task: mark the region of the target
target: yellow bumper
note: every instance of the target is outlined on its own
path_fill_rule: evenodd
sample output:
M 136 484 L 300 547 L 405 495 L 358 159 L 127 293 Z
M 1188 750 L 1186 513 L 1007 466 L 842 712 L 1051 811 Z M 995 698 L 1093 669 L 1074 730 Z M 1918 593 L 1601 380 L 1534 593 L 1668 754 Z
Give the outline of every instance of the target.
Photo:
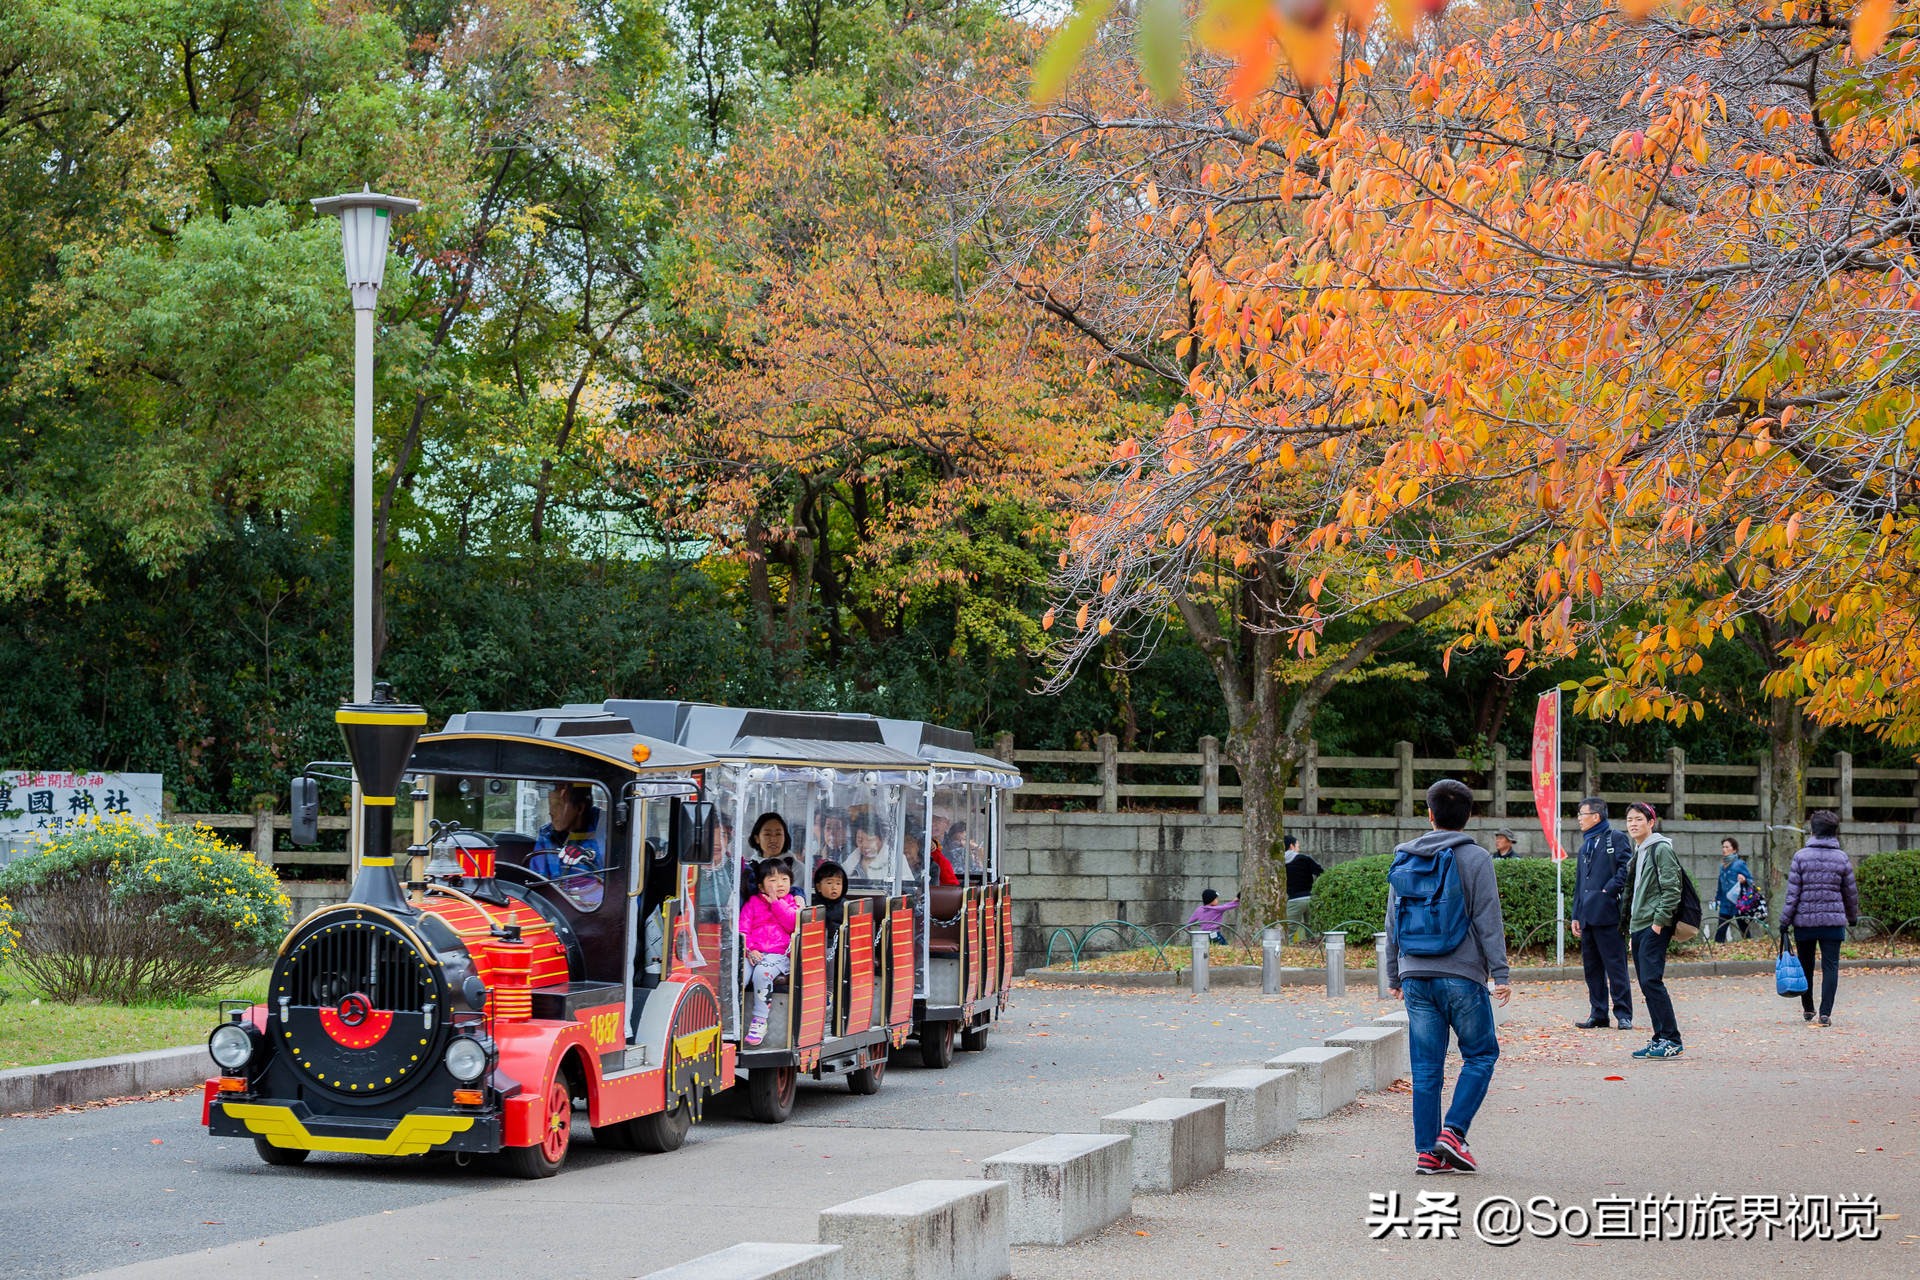
M 340 1137 L 312 1134 L 289 1107 L 243 1103 L 222 1103 L 226 1115 L 242 1123 L 252 1133 L 275 1147 L 379 1156 L 402 1156 L 423 1154 L 473 1127 L 475 1116 L 429 1115 L 409 1115 L 401 1118 L 389 1133 L 380 1139 Z

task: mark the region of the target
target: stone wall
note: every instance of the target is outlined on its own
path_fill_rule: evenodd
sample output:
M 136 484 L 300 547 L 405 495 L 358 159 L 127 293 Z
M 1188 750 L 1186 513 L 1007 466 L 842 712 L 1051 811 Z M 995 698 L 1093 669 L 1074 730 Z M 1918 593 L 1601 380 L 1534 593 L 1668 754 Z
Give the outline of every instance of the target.
M 1078 931 L 1102 921 L 1118 919 L 1146 927 L 1183 922 L 1208 886 L 1232 898 L 1238 883 L 1241 815 L 1166 812 L 1081 813 L 1020 810 L 1007 817 L 1004 868 L 1013 881 L 1016 905 L 1016 949 L 1022 967 L 1036 967 L 1044 961 L 1049 936 L 1060 927 Z M 1302 848 L 1328 867 L 1355 857 L 1388 853 L 1401 842 L 1429 829 L 1426 820 L 1385 816 L 1287 816 L 1287 831 L 1300 837 Z M 1706 902 L 1717 885 L 1720 839 L 1736 837 L 1758 876 L 1770 874 L 1763 862 L 1768 850 L 1765 827 L 1757 821 L 1678 821 L 1663 826 Z M 1855 823 L 1843 825 L 1842 842 L 1853 855 L 1920 847 L 1920 823 Z M 1493 831 L 1504 826 L 1517 832 L 1521 856 L 1546 857 L 1544 836 L 1532 820 L 1475 820 L 1471 828 L 1490 848 Z M 1799 841 L 1795 832 L 1780 832 L 1773 842 L 1780 877 Z M 1125 945 L 1116 934 L 1104 934 L 1088 947 L 1097 952 Z M 1570 851 L 1578 846 L 1579 830 L 1568 821 L 1561 838 Z M 1228 918 L 1243 929 L 1257 929 L 1267 921 Z

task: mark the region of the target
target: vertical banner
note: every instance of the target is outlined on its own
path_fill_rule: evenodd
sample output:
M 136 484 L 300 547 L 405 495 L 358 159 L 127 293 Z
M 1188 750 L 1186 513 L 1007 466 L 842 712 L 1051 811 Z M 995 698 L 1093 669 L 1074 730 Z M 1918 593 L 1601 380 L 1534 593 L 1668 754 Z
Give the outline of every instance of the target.
M 1557 863 L 1568 856 L 1560 838 L 1560 801 L 1561 779 L 1560 743 L 1560 690 L 1556 688 L 1541 695 L 1538 701 L 1532 739 L 1531 773 L 1533 794 L 1539 818 L 1551 855 Z

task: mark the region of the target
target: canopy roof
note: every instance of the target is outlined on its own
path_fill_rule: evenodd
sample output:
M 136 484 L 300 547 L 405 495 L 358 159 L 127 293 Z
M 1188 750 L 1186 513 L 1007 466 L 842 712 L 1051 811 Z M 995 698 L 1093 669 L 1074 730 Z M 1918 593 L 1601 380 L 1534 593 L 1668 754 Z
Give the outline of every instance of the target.
M 421 736 L 410 767 L 428 773 L 473 772 L 532 778 L 562 778 L 599 775 L 610 772 L 625 775 L 685 774 L 714 765 L 715 757 L 638 731 L 629 719 L 605 713 L 597 706 L 575 704 L 564 707 L 505 712 L 471 712 L 454 715 L 440 732 Z
M 888 745 L 878 722 L 871 717 L 724 707 L 711 704 L 655 700 L 609 700 L 603 707 L 607 714 L 626 718 L 641 732 L 663 738 L 690 750 L 730 760 L 894 770 L 923 770 L 928 763 L 915 755 Z

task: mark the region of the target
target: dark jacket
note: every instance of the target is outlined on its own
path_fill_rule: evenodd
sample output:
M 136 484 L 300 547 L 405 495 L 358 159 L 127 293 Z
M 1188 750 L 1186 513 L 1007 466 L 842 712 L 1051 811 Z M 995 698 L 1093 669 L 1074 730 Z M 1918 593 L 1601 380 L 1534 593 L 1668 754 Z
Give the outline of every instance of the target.
M 1324 868 L 1313 858 L 1297 850 L 1286 855 L 1284 863 L 1287 897 L 1291 899 L 1310 896 L 1315 879 L 1324 872 Z
M 1400 956 L 1395 935 L 1395 896 L 1390 887 L 1386 915 L 1388 973 L 1390 986 L 1399 987 L 1404 977 L 1463 977 L 1476 982 L 1505 985 L 1509 979 L 1502 912 L 1492 855 L 1463 831 L 1433 830 L 1398 847 L 1425 853 L 1452 846 L 1455 868 L 1461 883 L 1470 922 L 1466 938 L 1453 952 L 1443 956 Z
M 1779 916 L 1779 925 L 1807 928 L 1840 927 L 1857 923 L 1859 914 L 1856 878 L 1849 858 L 1834 837 L 1815 837 L 1793 855 L 1784 903 Z
M 1755 883 L 1751 871 L 1743 859 L 1737 855 L 1723 862 L 1719 872 L 1716 903 L 1718 917 L 1729 917 L 1736 914 L 1740 878 L 1744 876 L 1749 884 Z
M 1585 834 L 1577 856 L 1576 888 L 1570 917 L 1584 926 L 1617 926 L 1621 921 L 1622 894 L 1626 891 L 1632 854 L 1631 841 L 1624 832 L 1614 830 L 1604 818 Z

